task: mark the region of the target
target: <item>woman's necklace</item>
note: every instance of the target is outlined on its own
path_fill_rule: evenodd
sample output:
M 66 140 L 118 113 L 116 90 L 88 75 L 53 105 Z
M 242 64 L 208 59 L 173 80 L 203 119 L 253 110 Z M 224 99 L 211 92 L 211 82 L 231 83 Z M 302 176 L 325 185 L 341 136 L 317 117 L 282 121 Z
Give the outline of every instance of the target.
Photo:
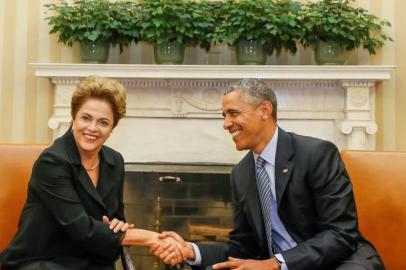
M 84 167 L 86 171 L 90 171 L 94 170 L 99 166 L 100 160 L 98 159 L 96 163 L 93 167 L 89 168 Z

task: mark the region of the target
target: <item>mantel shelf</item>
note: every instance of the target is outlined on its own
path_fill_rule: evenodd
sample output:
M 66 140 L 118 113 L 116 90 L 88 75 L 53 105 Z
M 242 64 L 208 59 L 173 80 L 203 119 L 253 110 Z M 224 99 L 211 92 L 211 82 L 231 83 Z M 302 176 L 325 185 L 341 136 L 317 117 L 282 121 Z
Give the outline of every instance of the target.
M 301 134 L 317 137 L 334 142 L 341 149 L 354 149 L 373 150 L 375 146 L 375 137 L 378 127 L 375 121 L 375 89 L 377 83 L 390 79 L 394 66 L 362 65 L 353 66 L 281 65 L 248 66 L 238 65 L 159 65 L 31 63 L 37 77 L 49 78 L 55 86 L 54 112 L 47 125 L 53 130 L 55 138 L 63 134 L 69 127 L 71 122 L 70 105 L 71 96 L 77 84 L 82 78 L 93 75 L 118 79 L 124 85 L 127 95 L 127 109 L 126 118 L 120 125 L 109 140 L 111 146 L 123 153 L 126 161 L 143 163 L 148 162 L 191 163 L 212 162 L 219 164 L 234 164 L 243 156 L 235 153 L 233 142 L 221 132 L 221 100 L 224 91 L 232 81 L 244 78 L 264 78 L 278 96 L 278 123 L 282 128 Z M 164 129 L 165 139 L 161 139 Z
M 124 64 L 78 64 L 32 63 L 36 76 L 41 77 L 59 78 L 64 77 L 85 77 L 91 75 L 95 75 L 123 79 L 127 78 L 160 79 L 228 79 L 251 78 L 258 78 L 278 80 L 359 80 L 376 81 L 389 80 L 391 72 L 395 69 L 395 66 L 351 66 L 347 65 L 341 66 L 294 65 L 275 65 L 253 66 L 229 65 L 146 65 Z

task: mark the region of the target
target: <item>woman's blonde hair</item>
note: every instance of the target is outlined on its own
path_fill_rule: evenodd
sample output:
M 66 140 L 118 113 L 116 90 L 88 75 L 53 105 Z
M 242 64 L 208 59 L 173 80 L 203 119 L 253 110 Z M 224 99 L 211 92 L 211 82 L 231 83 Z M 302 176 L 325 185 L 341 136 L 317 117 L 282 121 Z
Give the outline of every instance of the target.
M 113 114 L 114 121 L 113 128 L 117 125 L 120 119 L 123 118 L 126 112 L 126 94 L 125 89 L 122 84 L 115 80 L 102 77 L 94 76 L 90 76 L 83 79 L 77 86 L 72 96 L 71 103 L 71 115 L 74 120 L 77 113 L 83 104 L 88 100 L 93 98 L 103 100 L 109 103 L 111 107 Z

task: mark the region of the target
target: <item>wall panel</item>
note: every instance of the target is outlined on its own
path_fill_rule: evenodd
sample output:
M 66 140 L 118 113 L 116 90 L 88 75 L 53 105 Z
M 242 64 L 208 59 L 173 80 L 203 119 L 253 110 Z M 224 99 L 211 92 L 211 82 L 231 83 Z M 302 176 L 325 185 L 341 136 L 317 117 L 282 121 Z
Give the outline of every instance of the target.
M 0 0 L 0 143 L 45 143 L 50 141 L 51 133 L 47 126 L 47 121 L 52 112 L 53 91 L 51 83 L 46 79 L 34 77 L 30 62 L 62 62 L 75 63 L 79 62 L 79 45 L 69 47 L 58 43 L 55 35 L 48 35 L 49 28 L 45 19 L 45 10 L 43 5 L 57 0 Z M 402 87 L 406 82 L 406 57 L 404 51 L 406 44 L 405 30 L 398 26 L 406 24 L 406 18 L 401 12 L 406 9 L 406 2 L 402 0 L 357 0 L 358 4 L 380 17 L 390 20 L 394 26 L 386 31 L 395 38 L 395 42 L 387 45 L 374 56 L 369 56 L 367 52 L 362 50 L 355 51 L 349 55 L 348 64 L 398 65 L 397 69 L 393 75 L 393 79 L 378 86 L 377 103 L 377 118 L 378 124 L 381 128 L 377 135 L 377 148 L 389 150 L 395 149 L 406 150 L 406 123 L 405 92 Z M 236 64 L 234 51 L 228 49 L 224 46 L 218 46 L 209 54 L 199 48 L 191 48 L 187 50 L 187 63 L 194 64 Z M 125 48 L 124 54 L 120 54 L 118 47 L 111 49 L 109 63 L 136 63 L 149 64 L 153 62 L 152 46 L 143 43 Z M 314 64 L 313 53 L 310 48 L 306 49 L 300 47 L 296 56 L 283 52 L 279 57 L 272 55 L 268 60 L 268 64 Z

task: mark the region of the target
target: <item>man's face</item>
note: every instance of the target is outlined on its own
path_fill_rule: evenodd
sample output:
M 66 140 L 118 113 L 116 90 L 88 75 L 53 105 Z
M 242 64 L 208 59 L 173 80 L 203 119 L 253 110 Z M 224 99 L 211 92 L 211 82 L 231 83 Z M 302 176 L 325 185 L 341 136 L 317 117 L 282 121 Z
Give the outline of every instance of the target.
M 251 150 L 257 153 L 261 153 L 267 142 L 266 136 L 264 128 L 266 124 L 264 117 L 264 112 L 261 108 L 262 104 L 250 103 L 248 98 L 240 91 L 233 91 L 223 97 L 222 103 L 222 107 L 224 119 L 223 128 L 229 131 L 236 146 L 237 150 Z

